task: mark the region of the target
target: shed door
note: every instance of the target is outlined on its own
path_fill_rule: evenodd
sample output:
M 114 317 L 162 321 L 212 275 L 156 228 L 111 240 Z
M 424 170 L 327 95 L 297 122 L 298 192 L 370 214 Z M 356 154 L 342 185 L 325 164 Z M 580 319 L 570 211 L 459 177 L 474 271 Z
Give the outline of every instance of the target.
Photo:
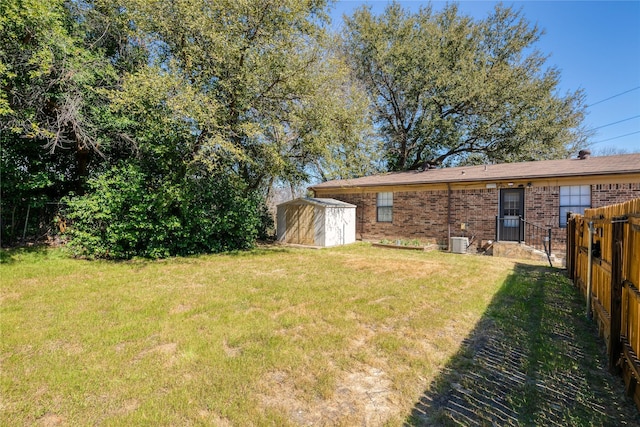
M 292 205 L 294 206 L 287 206 L 285 218 L 286 222 L 287 238 L 286 239 L 287 243 L 301 244 L 310 245 L 314 245 L 314 206 L 310 205 Z
M 499 226 L 498 240 L 507 241 L 524 241 L 524 228 L 521 223 L 520 217 L 524 218 L 524 188 L 515 188 L 513 189 L 501 189 L 500 194 L 500 207 L 498 228 Z

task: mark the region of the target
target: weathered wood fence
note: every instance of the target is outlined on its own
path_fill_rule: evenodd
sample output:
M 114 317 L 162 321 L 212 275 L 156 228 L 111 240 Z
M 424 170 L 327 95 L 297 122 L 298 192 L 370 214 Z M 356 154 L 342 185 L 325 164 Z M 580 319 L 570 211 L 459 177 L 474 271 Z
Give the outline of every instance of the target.
M 568 221 L 567 232 L 567 267 L 569 275 L 575 285 L 580 288 L 587 300 L 586 313 L 592 314 L 607 345 L 609 370 L 613 373 L 621 374 L 625 380 L 627 395 L 632 396 L 640 410 L 640 323 L 640 198 L 628 202 L 595 209 L 586 209 L 584 215 L 571 214 Z

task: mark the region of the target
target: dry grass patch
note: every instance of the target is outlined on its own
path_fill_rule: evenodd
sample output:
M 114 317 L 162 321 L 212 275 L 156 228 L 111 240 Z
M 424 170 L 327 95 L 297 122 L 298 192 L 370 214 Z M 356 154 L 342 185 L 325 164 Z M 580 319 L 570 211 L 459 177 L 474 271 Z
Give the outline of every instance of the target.
M 400 425 L 409 415 L 415 402 L 469 335 L 508 276 L 513 272 L 514 261 L 431 252 L 392 251 L 361 244 L 327 250 L 266 248 L 247 253 L 166 260 L 155 262 L 138 261 L 125 263 L 91 262 L 63 258 L 57 251 L 5 253 L 2 269 L 1 344 L 2 369 L 1 386 L 4 425 L 52 424 L 165 425 Z

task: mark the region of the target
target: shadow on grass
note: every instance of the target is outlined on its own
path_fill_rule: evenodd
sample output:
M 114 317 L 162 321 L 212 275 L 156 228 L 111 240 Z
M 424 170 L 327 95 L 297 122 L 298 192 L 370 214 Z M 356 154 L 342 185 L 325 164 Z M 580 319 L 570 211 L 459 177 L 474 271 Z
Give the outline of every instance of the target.
M 278 246 L 273 244 L 271 245 L 266 245 L 258 246 L 252 249 L 242 251 L 238 250 L 233 251 L 224 253 L 226 252 L 219 253 L 222 255 L 227 255 L 241 257 L 246 257 L 261 256 L 269 254 L 278 253 L 288 253 L 292 251 L 290 248 Z
M 82 260 L 90 262 L 104 262 L 118 264 L 134 264 L 143 267 L 152 263 L 161 262 L 169 262 L 195 260 L 203 257 L 212 256 L 257 257 L 275 253 L 286 253 L 291 252 L 291 249 L 274 245 L 261 245 L 251 249 L 245 250 L 238 250 L 215 253 L 206 253 L 182 256 L 171 257 L 156 259 L 140 257 L 135 257 L 131 259 L 117 259 L 101 258 L 97 259 L 85 257 L 76 257 L 60 248 L 55 249 L 46 245 L 35 245 L 12 248 L 0 248 L 0 264 L 12 264 L 22 259 L 26 256 L 47 258 L 53 254 L 57 257 Z
M 0 263 L 3 264 L 13 263 L 26 254 L 33 255 L 38 255 L 43 256 L 47 254 L 50 249 L 47 245 L 34 245 L 32 246 L 27 246 L 12 248 L 0 248 Z
M 584 316 L 584 301 L 561 270 L 540 266 L 518 264 L 514 272 L 505 282 L 471 335 L 464 341 L 460 350 L 418 401 L 406 422 L 405 426 L 446 426 L 450 425 L 481 426 L 489 425 L 602 426 L 640 425 L 640 414 L 631 400 L 625 397 L 622 380 L 607 373 L 604 343 L 598 336 L 594 324 Z

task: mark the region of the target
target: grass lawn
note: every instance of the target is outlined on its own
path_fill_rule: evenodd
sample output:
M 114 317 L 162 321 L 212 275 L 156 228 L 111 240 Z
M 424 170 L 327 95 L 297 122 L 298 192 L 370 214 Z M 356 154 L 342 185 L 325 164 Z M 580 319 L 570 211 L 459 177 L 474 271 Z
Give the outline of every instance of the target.
M 493 371 L 511 367 L 523 376 L 519 391 L 488 408 L 516 425 L 545 421 L 538 408 L 560 414 L 553 419 L 581 425 L 603 425 L 629 416 L 628 401 L 609 409 L 610 400 L 618 398 L 619 384 L 601 369 L 605 361 L 591 325 L 578 315 L 583 302 L 559 270 L 497 258 L 388 250 L 358 244 L 325 250 L 265 248 L 246 253 L 154 261 L 110 262 L 67 259 L 57 249 L 2 252 L 0 324 L 0 409 L 2 425 L 210 425 L 223 426 L 280 425 L 429 425 L 463 421 L 475 417 L 451 404 L 459 391 L 464 399 L 473 391 L 473 373 L 499 383 L 477 363 L 500 342 L 512 343 L 522 360 L 510 357 Z M 587 390 L 578 395 L 566 389 L 566 404 L 544 406 L 555 379 L 567 375 Z M 473 412 L 482 419 L 487 407 L 476 401 Z M 498 346 L 495 353 L 509 354 Z

